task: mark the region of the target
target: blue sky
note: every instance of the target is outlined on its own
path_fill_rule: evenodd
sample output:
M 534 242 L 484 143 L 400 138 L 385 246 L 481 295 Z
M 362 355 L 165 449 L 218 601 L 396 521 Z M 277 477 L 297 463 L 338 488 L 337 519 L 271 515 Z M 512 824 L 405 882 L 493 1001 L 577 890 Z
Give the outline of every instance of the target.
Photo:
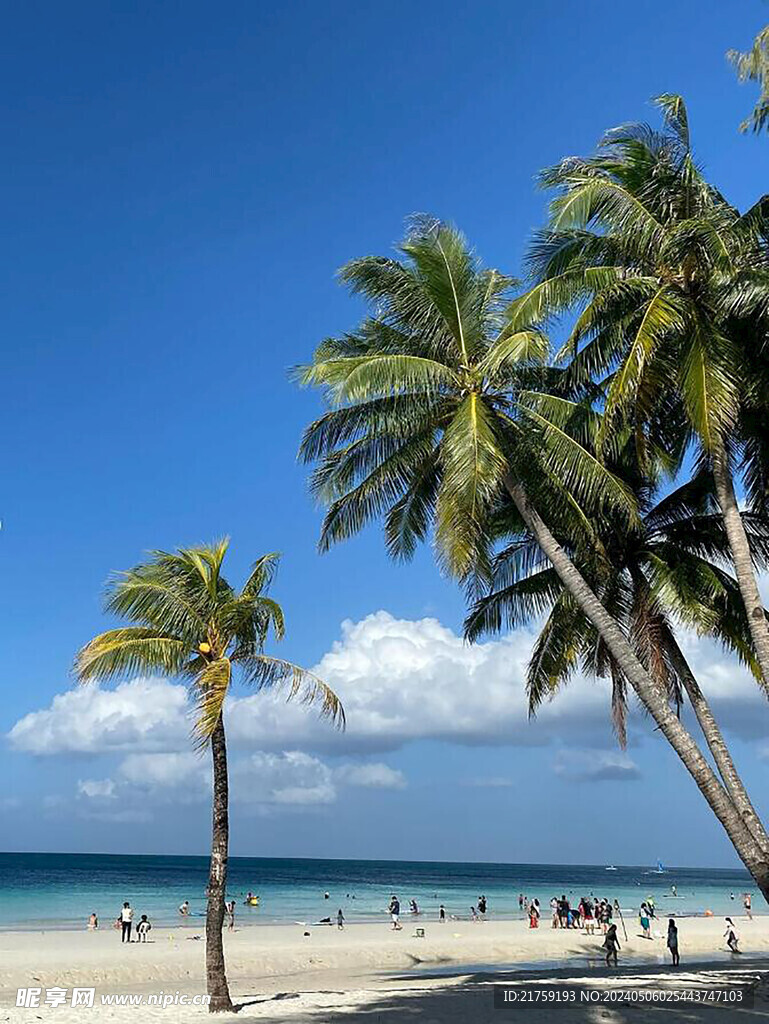
M 309 665 L 323 664 L 336 641 L 354 666 L 358 643 L 371 643 L 384 686 L 392 684 L 387 645 L 407 644 L 418 621 L 431 616 L 455 634 L 461 626 L 462 598 L 422 552 L 409 568 L 391 566 L 375 530 L 322 558 L 315 553 L 319 519 L 294 456 L 302 428 L 319 408 L 315 395 L 297 393 L 285 374 L 324 336 L 353 325 L 361 310 L 335 283 L 335 270 L 350 257 L 389 251 L 409 214 L 425 210 L 460 224 L 488 263 L 516 274 L 529 232 L 541 222 L 544 200 L 534 187 L 536 171 L 565 155 L 590 150 L 604 129 L 624 120 L 654 117 L 648 98 L 662 91 L 682 92 L 688 101 L 696 146 L 709 174 L 740 206 L 750 204 L 766 187 L 767 140 L 739 137 L 736 126 L 752 104 L 753 92 L 737 86 L 723 56 L 727 47 L 747 45 L 767 18 L 763 4 L 566 2 L 404 3 L 75 3 L 29 3 L 5 12 L 0 125 L 7 155 L 0 169 L 4 256 L 2 266 L 3 438 L 0 620 L 6 631 L 1 732 L 65 694 L 74 650 L 104 625 L 99 598 L 108 572 L 133 564 L 145 550 L 232 535 L 231 574 L 235 579 L 265 549 L 285 552 L 276 593 L 286 608 L 290 631 L 281 653 Z M 484 683 L 446 640 L 452 653 L 420 673 L 398 662 L 414 700 L 404 706 L 409 728 L 383 741 L 293 740 L 288 724 L 271 754 L 242 740 L 254 774 L 279 780 L 236 821 L 232 847 L 236 853 L 631 862 L 732 863 L 732 854 L 694 789 L 642 720 L 627 762 L 614 763 L 609 731 L 596 712 L 547 726 L 536 746 L 525 735 L 458 734 L 420 710 L 419 688 L 453 678 L 458 709 L 464 686 Z M 121 748 L 42 750 L 27 740 L 2 744 L 0 763 L 11 795 L 0 812 L 9 849 L 116 849 L 155 851 L 203 852 L 209 823 L 205 803 L 129 787 L 139 771 Z M 769 716 L 746 696 L 737 712 L 723 699 L 745 772 L 760 804 L 769 765 L 760 756 Z M 345 696 L 370 692 L 349 665 L 335 677 Z M 587 810 L 623 824 L 614 834 L 582 827 Z M 601 778 L 589 780 L 577 750 L 608 760 Z M 721 655 L 701 649 L 702 671 L 733 675 Z M 316 800 L 269 800 L 269 793 L 295 791 L 298 776 Z M 381 611 L 355 641 L 341 630 Z M 288 762 L 283 753 L 297 748 L 314 763 Z M 171 753 L 137 746 L 140 758 Z

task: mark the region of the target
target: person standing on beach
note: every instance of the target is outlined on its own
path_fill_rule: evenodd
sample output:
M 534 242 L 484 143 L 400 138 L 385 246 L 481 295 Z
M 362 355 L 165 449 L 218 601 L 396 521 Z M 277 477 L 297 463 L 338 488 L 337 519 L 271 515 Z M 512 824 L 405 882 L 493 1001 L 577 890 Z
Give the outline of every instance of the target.
M 550 904 L 552 919 L 551 927 L 554 929 L 558 927 L 559 922 L 558 901 L 556 897 L 551 897 Z
M 228 930 L 234 930 L 235 914 L 236 901 L 233 899 L 226 904 L 226 909 L 229 921 L 228 926 Z
M 481 895 L 478 900 L 478 910 L 482 920 L 486 918 L 485 917 L 487 910 L 487 901 L 485 895 Z
M 400 912 L 400 903 L 396 895 L 394 895 L 391 900 L 389 908 L 392 922 L 392 930 L 401 930 L 402 927 L 399 920 Z
M 727 946 L 732 953 L 738 954 L 742 951 L 738 948 L 739 936 L 732 920 L 729 916 L 725 918 L 727 926 L 724 936 L 727 941 Z
M 603 945 L 603 947 L 606 951 L 606 963 L 609 967 L 613 961 L 614 966 L 618 966 L 617 952 L 621 948 L 619 942 L 617 935 L 617 926 L 613 924 L 609 926 Z
M 535 898 L 529 906 L 529 925 L 530 929 L 535 929 L 539 927 L 539 920 L 540 914 L 537 900 Z
M 646 902 L 642 902 L 639 914 L 639 921 L 642 928 L 644 938 L 652 939 L 651 933 L 649 911 Z
M 88 930 L 94 931 L 98 929 L 98 918 L 96 912 L 92 912 L 89 918 L 88 925 Z
M 337 921 L 338 930 L 344 930 L 344 922 L 345 920 L 342 908 L 338 908 Z
M 439 923 L 444 924 L 446 919 L 445 914 L 445 908 L 442 903 L 439 908 Z
M 121 923 L 121 942 L 131 942 L 131 933 L 133 917 L 133 910 L 127 900 L 123 905 L 119 919 Z
M 745 893 L 743 902 L 746 916 L 749 920 L 752 920 L 752 897 L 750 893 Z
M 673 966 L 678 966 L 680 962 L 678 947 L 678 930 L 674 918 L 669 919 L 667 938 L 667 946 L 671 954 L 672 962 Z

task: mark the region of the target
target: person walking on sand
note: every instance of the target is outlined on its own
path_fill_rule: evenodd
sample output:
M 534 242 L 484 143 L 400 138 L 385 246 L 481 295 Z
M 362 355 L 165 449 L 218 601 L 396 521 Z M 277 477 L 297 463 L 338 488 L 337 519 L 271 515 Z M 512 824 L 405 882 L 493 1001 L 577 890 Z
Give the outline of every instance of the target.
M 609 967 L 613 961 L 614 966 L 618 966 L 617 952 L 621 949 L 617 935 L 617 926 L 613 924 L 609 926 L 604 940 L 603 947 L 606 951 L 606 963 Z
M 478 900 L 478 911 L 480 915 L 482 920 L 485 919 L 486 914 L 487 910 L 487 900 L 485 895 L 481 895 Z
M 740 949 L 738 948 L 739 936 L 732 920 L 729 916 L 725 918 L 727 926 L 724 936 L 726 939 L 729 950 L 733 953 L 737 954 L 741 953 Z
M 667 942 L 667 947 L 670 952 L 673 966 L 679 966 L 680 961 L 678 947 L 678 930 L 674 919 L 670 918 L 668 923 Z
M 234 930 L 236 901 L 233 899 L 226 904 L 226 909 L 228 917 L 228 930 Z
M 639 914 L 639 920 L 643 933 L 643 937 L 650 939 L 652 938 L 651 934 L 649 910 L 646 902 L 642 902 Z
M 746 916 L 749 920 L 752 920 L 752 897 L 750 893 L 745 893 L 743 902 Z
M 529 907 L 529 925 L 530 929 L 535 929 L 539 927 L 539 921 L 540 913 L 536 900 L 533 900 Z
M 338 930 L 344 930 L 344 922 L 345 920 L 342 908 L 339 908 L 337 915 L 337 924 Z
M 402 927 L 399 920 L 400 912 L 400 903 L 397 896 L 393 896 L 390 903 L 389 907 L 392 923 L 392 930 L 401 930 Z
M 125 901 L 123 905 L 119 919 L 121 923 L 121 942 L 131 942 L 131 935 L 133 916 L 133 910 L 130 906 L 129 902 Z

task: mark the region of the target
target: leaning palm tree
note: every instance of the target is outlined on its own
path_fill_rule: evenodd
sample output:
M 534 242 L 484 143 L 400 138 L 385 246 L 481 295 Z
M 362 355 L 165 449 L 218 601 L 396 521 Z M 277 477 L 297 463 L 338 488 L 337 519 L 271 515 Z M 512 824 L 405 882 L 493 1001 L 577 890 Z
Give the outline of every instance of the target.
M 769 855 L 769 837 L 750 799 L 707 698 L 702 691 L 675 634 L 677 624 L 714 638 L 759 676 L 742 601 L 735 580 L 723 567 L 730 561 L 728 544 L 713 494 L 711 474 L 704 468 L 670 493 L 662 494 L 663 473 L 643 474 L 637 466 L 635 445 L 626 446 L 624 478 L 637 496 L 642 518 L 636 528 L 627 528 L 618 520 L 602 523 L 599 541 L 602 557 L 594 557 L 569 540 L 568 524 L 564 524 L 564 544 L 604 605 L 623 626 L 660 691 L 667 694 L 677 711 L 688 700 L 723 784 L 759 846 Z M 465 622 L 465 636 L 470 641 L 546 617 L 528 665 L 527 686 L 530 713 L 534 715 L 544 700 L 552 698 L 577 670 L 610 680 L 612 719 L 621 747 L 626 746 L 627 682 L 615 658 L 542 555 L 514 508 L 501 509 L 496 522 L 502 544 L 493 560 L 491 590 L 476 601 Z M 746 512 L 745 519 L 755 563 L 764 568 L 769 564 L 769 516 Z M 653 460 L 657 471 L 669 460 L 669 450 Z
M 321 535 L 321 549 L 347 538 L 375 519 L 384 518 L 386 542 L 393 557 L 407 558 L 432 533 L 439 561 L 450 574 L 465 580 L 485 577 L 494 516 L 506 494 L 570 595 L 600 635 L 631 686 L 692 777 L 763 892 L 769 894 L 769 862 L 724 787 L 644 665 L 622 627 L 605 608 L 558 538 L 558 522 L 571 511 L 572 531 L 584 551 L 596 543 L 595 517 L 620 516 L 631 522 L 638 518 L 637 506 L 626 486 L 546 410 L 560 399 L 530 394 L 552 378 L 540 364 L 547 347 L 541 333 L 519 320 L 514 325 L 503 316 L 512 282 L 495 271 L 482 269 L 461 234 L 443 223 L 420 220 L 401 246 L 402 259 L 371 257 L 351 262 L 342 270 L 342 280 L 371 302 L 371 313 L 355 332 L 322 342 L 311 364 L 296 371 L 300 382 L 322 388 L 332 408 L 306 429 L 299 454 L 306 462 L 318 462 L 312 477 L 312 490 L 327 507 Z
M 680 403 L 704 457 L 710 462 L 737 579 L 745 606 L 763 686 L 769 695 L 769 630 L 734 486 L 741 455 L 752 453 L 741 434 L 741 408 L 751 382 L 745 378 L 746 348 L 761 349 L 765 362 L 769 323 L 769 221 L 763 200 L 742 215 L 705 181 L 692 155 L 686 107 L 679 96 L 665 95 L 657 98 L 666 124 L 663 133 L 635 123 L 608 132 L 596 157 L 567 159 L 542 175 L 543 184 L 556 190 L 548 230 L 539 233 L 529 255 L 536 283 L 511 311 L 511 326 L 573 311 L 579 315 L 559 357 L 568 361 L 573 382 L 593 381 L 606 387 L 602 448 L 624 422 L 637 426 L 639 446 L 643 445 L 643 427 L 660 403 Z
M 321 714 L 343 727 L 345 714 L 337 697 L 325 683 L 298 666 L 263 653 L 270 634 L 279 641 L 285 633 L 282 607 L 267 595 L 278 565 L 278 556 L 270 553 L 258 559 L 240 592 L 233 588 L 221 573 L 229 542 L 224 540 L 211 545 L 169 552 L 155 551 L 147 561 L 111 578 L 104 608 L 132 624 L 99 634 L 78 652 L 75 669 L 80 682 L 123 679 L 152 673 L 186 680 L 194 703 L 194 737 L 199 748 L 210 747 L 213 767 L 213 822 L 206 925 L 206 970 L 211 1012 L 233 1009 L 226 974 L 222 934 L 225 906 L 229 836 L 228 776 L 224 713 L 225 703 L 234 676 L 257 691 L 286 686 L 289 699 L 295 697 L 319 706 Z

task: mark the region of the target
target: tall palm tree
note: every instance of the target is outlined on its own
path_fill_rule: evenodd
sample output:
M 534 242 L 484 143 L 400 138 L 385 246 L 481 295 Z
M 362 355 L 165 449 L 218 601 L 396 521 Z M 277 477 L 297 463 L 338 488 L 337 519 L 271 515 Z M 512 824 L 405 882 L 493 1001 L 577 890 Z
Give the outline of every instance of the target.
M 624 479 L 634 488 L 643 515 L 637 528 L 627 528 L 617 520 L 602 523 L 599 545 L 603 556 L 596 558 L 569 541 L 566 523 L 564 544 L 606 608 L 620 621 L 659 688 L 678 709 L 687 697 L 726 790 L 759 845 L 769 857 L 769 838 L 739 775 L 717 721 L 676 638 L 676 623 L 717 639 L 758 675 L 744 608 L 736 582 L 722 567 L 730 560 L 727 539 L 713 499 L 710 472 L 701 470 L 671 493 L 661 496 L 662 476 L 655 479 L 639 472 L 632 443 L 626 450 Z M 621 747 L 626 745 L 627 682 L 611 652 L 539 551 L 513 508 L 501 511 L 497 525 L 504 545 L 494 559 L 490 592 L 477 600 L 466 620 L 466 638 L 472 642 L 505 628 L 514 629 L 548 612 L 528 666 L 527 685 L 531 715 L 578 670 L 611 680 L 612 718 Z M 763 568 L 769 563 L 769 517 L 746 513 L 753 556 Z
M 284 636 L 284 617 L 280 605 L 267 595 L 279 563 L 277 554 L 266 554 L 257 560 L 240 592 L 234 589 L 221 573 L 229 543 L 228 539 L 210 545 L 169 552 L 155 551 L 147 561 L 111 578 L 105 604 L 106 610 L 131 624 L 96 635 L 76 656 L 76 673 L 80 682 L 123 679 L 151 673 L 186 680 L 195 703 L 194 732 L 199 748 L 210 747 L 213 767 L 213 822 L 206 925 L 206 970 L 211 1012 L 233 1009 L 226 974 L 222 933 L 225 909 L 229 832 L 227 752 L 223 711 L 234 675 L 256 691 L 286 686 L 289 698 L 297 697 L 320 708 L 320 713 L 343 727 L 345 714 L 338 698 L 323 681 L 294 664 L 264 654 L 264 647 L 271 634 L 278 641 Z
M 757 35 L 750 49 L 745 52 L 731 50 L 727 52 L 727 57 L 736 70 L 738 79 L 741 83 L 747 81 L 759 83 L 760 94 L 751 114 L 740 126 L 741 131 L 759 133 L 764 130 L 769 122 L 769 26 L 765 26 Z
M 322 388 L 332 408 L 306 429 L 299 455 L 307 462 L 317 462 L 311 488 L 328 508 L 321 533 L 321 549 L 348 537 L 373 520 L 384 517 L 387 547 L 395 558 L 409 557 L 432 530 L 439 562 L 461 580 L 483 575 L 494 515 L 505 493 L 570 594 L 600 635 L 628 681 L 689 772 L 764 893 L 769 894 L 769 862 L 710 765 L 644 666 L 620 624 L 609 614 L 552 530 L 570 508 L 583 549 L 594 543 L 596 531 L 582 504 L 594 515 L 614 514 L 633 522 L 639 510 L 625 485 L 545 410 L 559 399 L 547 396 L 535 399 L 526 390 L 548 381 L 548 372 L 538 365 L 547 349 L 542 335 L 520 320 L 504 323 L 511 281 L 494 271 L 482 269 L 460 233 L 442 223 L 420 220 L 401 246 L 402 259 L 369 257 L 351 262 L 342 270 L 342 279 L 371 303 L 372 312 L 355 332 L 322 342 L 311 364 L 296 371 L 301 383 Z
M 734 473 L 741 454 L 752 454 L 740 434 L 741 404 L 750 387 L 744 375 L 744 347 L 761 350 L 766 361 L 769 299 L 769 212 L 763 199 L 742 216 L 702 177 L 692 154 L 686 108 L 680 96 L 666 95 L 657 98 L 666 124 L 663 133 L 635 123 L 608 132 L 596 157 L 567 159 L 542 175 L 543 184 L 556 190 L 549 228 L 538 235 L 529 258 L 537 284 L 511 310 L 511 326 L 577 310 L 577 320 L 560 356 L 569 360 L 572 381 L 598 380 L 605 385 L 604 444 L 624 421 L 636 424 L 641 447 L 644 424 L 661 401 L 677 401 L 684 410 L 699 446 L 710 462 L 738 583 L 745 606 L 763 686 L 769 695 L 769 630 L 735 490 Z

